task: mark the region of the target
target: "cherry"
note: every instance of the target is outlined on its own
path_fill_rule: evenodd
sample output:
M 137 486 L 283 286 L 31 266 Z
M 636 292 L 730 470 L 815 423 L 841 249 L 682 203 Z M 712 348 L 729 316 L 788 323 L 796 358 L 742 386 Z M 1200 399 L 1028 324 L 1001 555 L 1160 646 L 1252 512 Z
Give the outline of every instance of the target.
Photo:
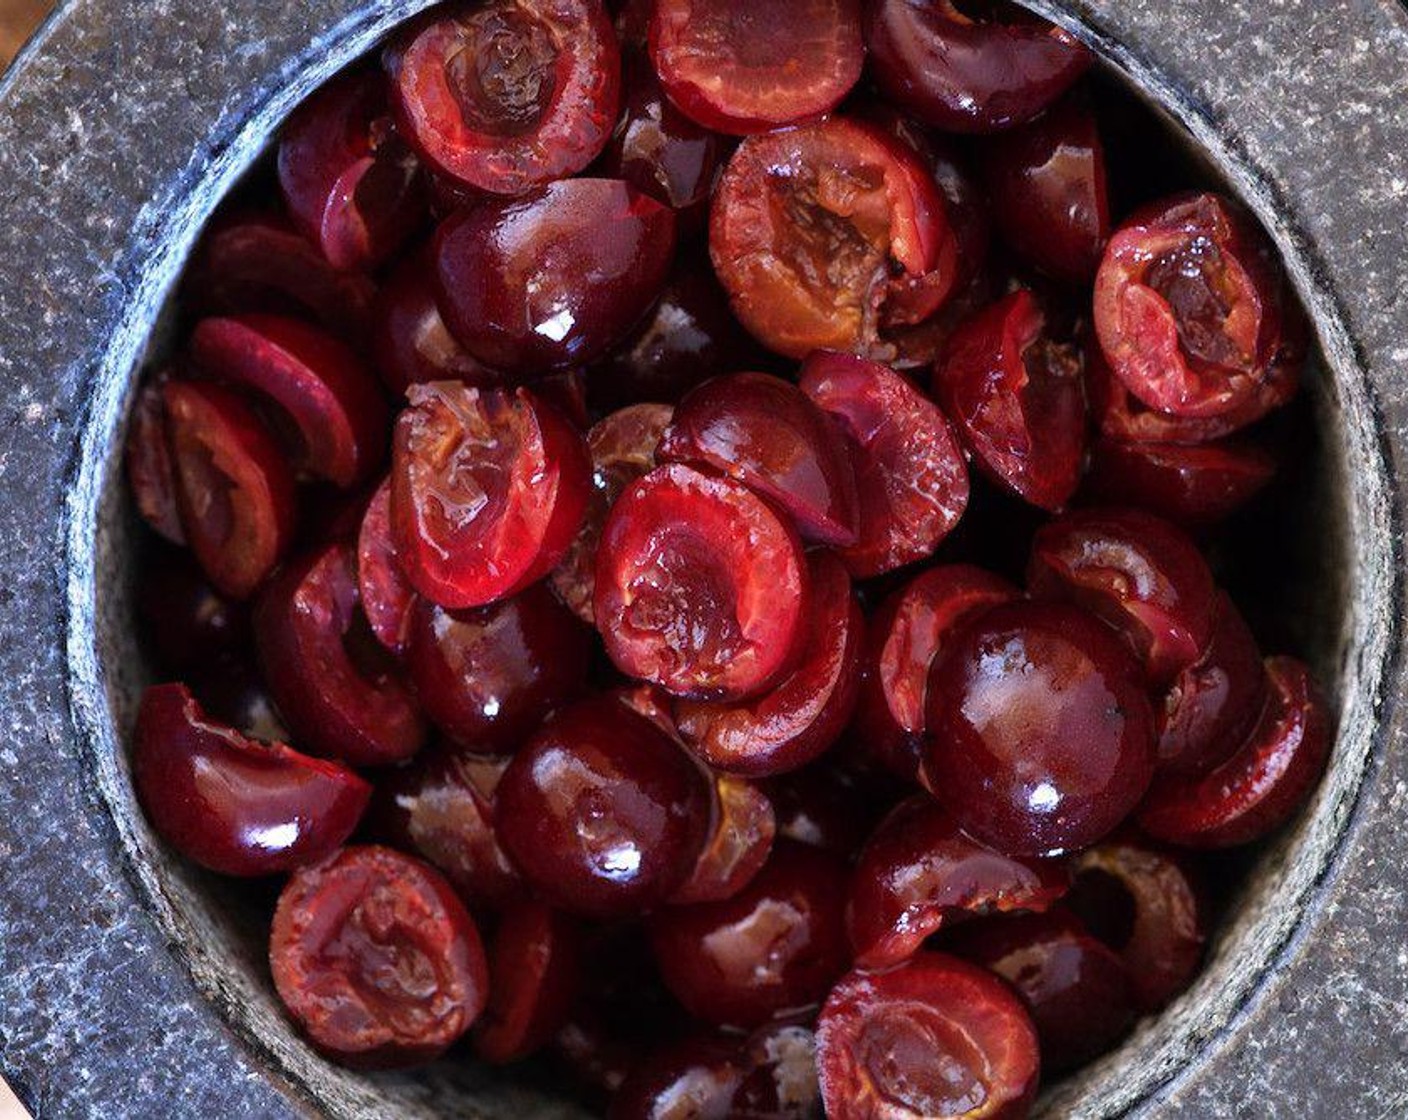
M 128 483 L 139 512 L 146 523 L 163 538 L 179 546 L 186 543 L 180 519 L 176 489 L 175 471 L 168 439 L 162 388 L 169 375 L 162 374 L 139 390 L 133 406 L 125 448 L 125 461 Z
M 367 506 L 358 533 L 357 575 L 361 606 L 374 636 L 393 653 L 403 654 L 408 643 L 416 596 L 396 557 L 391 525 L 390 483 L 387 479 L 377 488 Z
M 755 877 L 770 855 L 776 831 L 773 809 L 767 797 L 757 786 L 745 779 L 727 775 L 716 775 L 714 779 L 714 817 L 710 832 L 690 877 L 670 898 L 670 903 L 680 905 L 723 900 L 736 895 Z
M 268 409 L 276 431 L 282 433 L 293 466 L 345 488 L 364 481 L 382 464 L 386 448 L 388 420 L 384 398 L 372 372 L 350 348 L 322 330 L 294 319 L 257 314 L 205 320 L 196 325 L 189 348 L 194 364 L 209 377 L 251 390 Z
M 520 872 L 545 899 L 570 911 L 600 918 L 638 913 L 662 901 L 684 884 L 697 860 L 708 831 L 709 785 L 699 769 L 665 731 L 612 696 L 602 694 L 557 712 L 515 756 L 499 786 L 496 819 L 501 843 Z
M 359 69 L 338 76 L 303 102 L 285 125 L 278 151 L 278 176 L 284 200 L 295 223 L 337 270 L 375 267 L 394 255 L 427 217 L 427 189 L 416 158 L 398 136 L 390 118 L 386 84 L 379 72 Z
M 925 700 L 931 666 L 948 635 L 964 620 L 992 606 L 1018 597 L 1018 590 L 999 577 L 975 566 L 958 564 L 939 566 L 922 573 L 890 594 L 868 620 L 854 728 L 867 754 L 904 780 L 915 779 L 924 726 Z
M 925 1118 L 1014 1120 L 1025 1115 L 1038 1087 L 1039 1055 L 1037 1035 L 1029 1015 L 1013 990 L 991 973 L 945 953 L 922 952 L 901 966 L 881 973 L 851 972 L 833 990 L 821 1014 L 817 1035 L 820 1082 L 826 1114 L 832 1120 L 921 1120 Z
M 799 540 L 789 524 L 740 483 L 708 476 L 680 464 L 659 467 L 623 492 L 603 528 L 596 573 L 595 617 L 611 658 L 624 673 L 659 685 L 675 695 L 734 700 L 757 694 L 779 678 L 793 662 L 806 631 L 807 572 Z
M 156 662 L 164 672 L 179 673 L 200 666 L 225 663 L 242 658 L 249 649 L 250 635 L 248 615 L 244 604 L 235 603 L 214 589 L 187 551 L 164 548 L 145 559 L 138 575 L 136 603 L 142 636 L 151 647 Z
M 597 555 L 603 527 L 613 505 L 624 489 L 656 467 L 656 448 L 674 413 L 669 405 L 643 403 L 625 407 L 602 418 L 586 435 L 592 468 L 592 486 L 582 526 L 561 563 L 551 574 L 551 585 L 564 604 L 587 623 L 594 622 L 593 604 Z
M 567 1020 L 580 978 L 581 932 L 573 920 L 538 901 L 523 901 L 509 908 L 502 916 L 491 943 L 488 956 L 490 983 L 488 1004 L 474 1031 L 474 1049 L 480 1059 L 501 1065 L 528 1056 L 549 1042 Z
M 844 922 L 846 867 L 837 857 L 808 846 L 778 843 L 765 867 L 741 892 L 724 901 L 663 909 L 647 920 L 654 957 L 666 986 L 693 1016 L 711 1024 L 739 1027 L 754 1027 L 782 1013 L 801 1012 L 820 1003 L 832 982 L 845 970 L 848 959 Z
M 371 796 L 371 787 L 345 766 L 305 756 L 280 742 L 266 743 L 247 738 L 232 728 L 210 720 L 184 684 L 162 684 L 145 689 L 134 734 L 133 781 L 144 810 L 154 829 L 180 854 L 212 870 L 235 876 L 257 876 L 286 871 L 324 857 L 344 842 L 356 826 Z
M 872 969 L 885 968 L 913 957 L 928 936 L 954 921 L 975 914 L 1016 910 L 1045 910 L 1067 891 L 1070 875 L 1056 862 L 1006 857 L 965 836 L 944 809 L 925 793 L 904 801 L 887 816 L 862 850 L 851 880 L 847 920 L 857 966 Z
M 1062 508 L 1075 492 L 1084 465 L 1086 420 L 1081 348 L 1055 335 L 1041 306 L 1027 289 L 1019 289 L 964 322 L 952 335 L 944 361 L 935 369 L 934 390 L 985 474 L 1032 504 L 1052 511 Z
M 585 433 L 592 423 L 586 397 L 586 381 L 582 370 L 563 370 L 546 374 L 534 381 L 534 390 L 539 399 L 554 407 L 581 432 Z
M 926 737 L 920 775 L 964 831 L 1005 854 L 1016 856 L 1055 854 L 1088 846 L 1107 834 L 1133 810 L 1148 788 L 1154 765 L 1153 721 L 1139 664 L 1112 630 L 1084 610 L 1061 604 L 1020 602 L 995 606 L 953 634 L 934 663 L 927 696 Z
M 349 1066 L 374 1067 L 404 1066 L 434 1059 L 465 1033 L 484 1007 L 489 983 L 484 953 L 476 926 L 448 883 L 428 865 L 387 848 L 368 845 L 344 848 L 324 862 L 295 872 L 280 896 L 273 923 L 269 958 L 276 987 L 289 1013 L 319 1051 Z
M 560 180 L 516 198 L 490 200 L 457 212 L 441 225 L 434 243 L 440 308 L 454 336 L 478 360 L 508 373 L 529 375 L 594 361 L 629 334 L 659 296 L 674 254 L 674 211 L 617 179 Z
M 1240 440 L 1225 440 L 1193 445 L 1154 442 L 1142 443 L 1105 438 L 1095 444 L 1084 489 L 1095 502 L 1138 506 L 1185 527 L 1199 528 L 1225 521 L 1269 485 L 1277 470 L 1277 458 L 1261 444 Z
M 170 380 L 161 390 L 184 536 L 213 586 L 234 599 L 249 598 L 282 556 L 293 534 L 295 494 L 292 474 L 273 439 L 248 404 L 230 390 L 219 386 Z
M 1267 238 L 1238 206 L 1221 196 L 1207 193 L 1177 196 L 1146 207 L 1127 220 L 1110 239 L 1095 282 L 1094 325 L 1111 370 L 1134 396 L 1153 408 L 1185 417 L 1214 417 L 1229 413 L 1258 416 L 1295 394 L 1302 356 L 1301 328 L 1284 279 Z
M 878 363 L 841 354 L 823 353 L 810 356 L 801 369 L 800 387 L 813 401 L 837 420 L 849 441 L 855 466 L 860 502 L 860 533 L 856 543 L 839 551 L 853 575 L 862 578 L 881 574 L 930 555 L 964 513 L 969 491 L 965 466 L 950 426 L 936 406 L 901 376 Z
M 1331 747 L 1331 722 L 1329 712 L 1305 665 L 1291 657 L 1272 657 L 1265 661 L 1269 690 L 1265 708 L 1247 740 L 1225 762 L 1201 777 L 1160 779 L 1137 815 L 1141 827 L 1152 837 L 1185 847 L 1220 848 L 1247 843 L 1266 835 L 1287 822 L 1317 783 L 1326 767 Z
M 1216 592 L 1208 566 L 1192 540 L 1170 523 L 1137 510 L 1090 509 L 1070 512 L 1044 526 L 1035 537 L 1028 572 L 1028 587 L 1034 596 L 1075 602 L 1096 613 L 1120 631 L 1144 662 L 1151 682 L 1162 687 L 1199 658 L 1212 636 L 1216 606 Z
M 396 555 L 412 585 L 425 597 L 450 609 L 484 605 L 511 594 L 549 572 L 566 552 L 580 524 L 588 495 L 590 471 L 583 439 L 566 418 L 528 391 L 480 390 L 445 381 L 409 389 L 409 407 L 397 420 L 393 454 L 391 512 Z
M 490 0 L 483 4 L 457 6 L 414 24 L 385 54 L 398 124 L 428 164 L 450 179 L 486 191 L 512 196 L 583 170 L 603 149 L 618 111 L 620 77 L 619 51 L 609 18 L 600 0 Z
M 842 436 L 834 421 L 792 383 L 765 373 L 737 373 L 712 379 L 688 393 L 680 403 L 659 445 L 658 456 L 663 461 L 683 462 L 733 477 L 787 512 L 806 542 L 828 545 L 853 545 L 860 524 L 855 472 Z
M 417 706 L 383 649 L 362 631 L 367 627 L 360 608 L 355 549 L 342 541 L 312 552 L 284 567 L 262 592 L 254 611 L 254 630 L 260 659 L 269 688 L 295 735 L 315 753 L 361 765 L 381 765 L 403 760 L 418 751 L 426 739 L 426 726 Z
M 707 1035 L 695 1035 L 653 1050 L 635 1064 L 614 1096 L 607 1114 L 608 1120 L 664 1120 L 668 1117 L 726 1120 L 736 1115 L 732 1109 L 733 1099 L 745 1076 L 745 1059 L 732 1039 Z
M 704 5 L 687 0 L 656 0 L 649 28 L 650 55 L 672 101 L 697 122 L 722 132 L 745 135 L 817 118 L 835 108 L 860 78 L 864 56 L 859 0 L 718 0 Z
M 246 737 L 267 742 L 288 742 L 292 737 L 268 691 L 251 656 L 242 655 L 204 663 L 196 670 L 187 669 L 188 685 L 200 704 L 213 719 L 229 725 Z
M 868 8 L 865 35 L 875 80 L 888 99 L 917 119 L 949 132 L 990 133 L 1029 121 L 1058 99 L 1089 67 L 1093 55 L 1070 34 L 1011 5 L 1000 5 L 989 19 L 966 15 L 975 5 L 959 5 L 952 0 L 879 0 Z
M 729 703 L 680 701 L 676 709 L 680 732 L 696 753 L 712 766 L 725 771 L 758 776 L 795 769 L 817 758 L 836 741 L 851 715 L 856 698 L 863 619 L 844 566 L 832 554 L 822 552 L 809 557 L 811 600 L 805 651 L 796 669 L 768 692 L 752 700 Z
M 889 803 L 874 796 L 861 779 L 824 759 L 818 763 L 763 781 L 761 786 L 773 805 L 778 837 L 819 848 L 849 859 L 858 851 Z
M 896 348 L 880 337 L 881 320 L 895 277 L 925 277 L 946 258 L 957 261 L 955 245 L 938 189 L 914 150 L 872 125 L 835 116 L 822 122 L 746 138 L 731 158 L 715 194 L 710 227 L 710 249 L 715 268 L 739 320 L 764 346 L 798 360 L 817 348 L 848 351 L 883 360 L 895 356 Z
M 1046 913 L 1009 915 L 956 928 L 945 944 L 948 950 L 989 969 L 1014 986 L 1029 1009 L 1038 1035 L 1043 1068 L 1056 1072 L 1072 1069 L 1111 1049 L 1129 1032 L 1135 1017 L 1132 979 L 1118 956 L 1091 935 L 1070 915 L 1059 910 Z
M 782 1022 L 761 1027 L 746 1042 L 746 1075 L 733 1096 L 729 1113 L 731 1120 L 824 1120 L 816 1064 L 816 1037 L 812 1030 L 803 1025 Z
M 406 663 L 413 685 L 427 715 L 457 747 L 480 753 L 511 753 L 540 723 L 545 713 L 573 698 L 585 685 L 592 649 L 589 629 L 560 605 L 544 585 L 535 585 L 511 598 L 483 607 L 451 612 L 422 599 L 413 612 Z

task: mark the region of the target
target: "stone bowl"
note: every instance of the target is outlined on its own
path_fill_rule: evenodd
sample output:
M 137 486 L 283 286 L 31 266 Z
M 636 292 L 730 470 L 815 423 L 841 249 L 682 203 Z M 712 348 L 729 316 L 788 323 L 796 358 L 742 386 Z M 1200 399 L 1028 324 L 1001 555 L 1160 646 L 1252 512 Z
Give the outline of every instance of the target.
M 531 1068 L 507 1080 L 450 1060 L 421 1075 L 355 1075 L 324 1064 L 289 1031 L 273 1000 L 251 910 L 160 848 L 133 805 L 122 742 L 144 672 L 130 635 L 129 584 L 134 535 L 116 461 L 136 372 L 163 332 L 165 300 L 205 218 L 299 99 L 427 0 L 70 0 L 55 14 L 0 85 L 0 255 L 10 264 L 0 282 L 0 697 L 0 1068 L 36 1115 L 128 1117 L 564 1117 L 580 1111 L 555 1097 L 550 1077 Z M 1321 637 L 1310 653 L 1337 703 L 1340 726 L 1330 775 L 1298 821 L 1257 854 L 1196 986 L 1109 1057 L 1043 1095 L 1041 1116 L 1391 1116 L 1408 1110 L 1408 900 L 1399 871 L 1408 782 L 1404 750 L 1403 513 L 1408 491 L 1408 301 L 1402 298 L 1408 238 L 1408 12 L 1386 0 L 1029 0 L 1088 41 L 1181 131 L 1273 234 L 1313 320 L 1324 361 L 1313 395 L 1320 436 L 1288 556 L 1298 581 L 1287 621 Z

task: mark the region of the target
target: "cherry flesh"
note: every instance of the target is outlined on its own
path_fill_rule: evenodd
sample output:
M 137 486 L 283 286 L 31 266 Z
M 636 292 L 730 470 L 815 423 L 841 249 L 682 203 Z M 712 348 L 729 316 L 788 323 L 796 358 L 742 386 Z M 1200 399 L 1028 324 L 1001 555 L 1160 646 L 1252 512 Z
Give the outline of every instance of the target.
M 388 479 L 379 486 L 368 503 L 358 532 L 357 543 L 357 575 L 361 607 L 373 634 L 387 649 L 396 654 L 404 653 L 408 643 L 417 597 L 397 558 L 392 534 L 390 484 Z
M 746 779 L 727 775 L 714 777 L 714 814 L 710 832 L 691 875 L 669 900 L 674 906 L 719 901 L 736 895 L 754 878 L 768 860 L 775 837 L 776 827 L 771 803 L 759 787 Z
M 607 1114 L 608 1120 L 663 1120 L 667 1117 L 690 1118 L 694 1120 L 724 1120 L 735 1115 L 731 1106 L 745 1074 L 744 1059 L 737 1045 L 728 1039 L 711 1035 L 696 1035 L 654 1050 L 636 1062 L 614 1095 Z
M 174 466 L 167 434 L 165 411 L 161 387 L 167 378 L 163 375 L 140 390 L 134 404 L 125 449 L 125 464 L 128 483 L 139 513 L 147 524 L 162 537 L 173 544 L 186 544 L 180 518 Z
M 1226 520 L 1253 499 L 1270 483 L 1277 470 L 1277 458 L 1261 444 L 1242 440 L 1225 440 L 1192 445 L 1152 442 L 1132 442 L 1106 438 L 1095 444 L 1083 492 L 1099 503 L 1138 506 L 1187 528 L 1203 528 Z
M 488 959 L 490 985 L 487 1006 L 473 1033 L 474 1049 L 480 1058 L 496 1065 L 521 1059 L 545 1046 L 566 1022 L 579 984 L 581 964 L 581 930 L 571 918 L 537 901 L 523 901 L 511 907 L 502 915 L 490 945 Z
M 746 1041 L 745 1075 L 731 1102 L 730 1117 L 734 1120 L 824 1120 L 816 1063 L 816 1039 L 814 1031 L 805 1025 L 785 1022 L 763 1026 Z

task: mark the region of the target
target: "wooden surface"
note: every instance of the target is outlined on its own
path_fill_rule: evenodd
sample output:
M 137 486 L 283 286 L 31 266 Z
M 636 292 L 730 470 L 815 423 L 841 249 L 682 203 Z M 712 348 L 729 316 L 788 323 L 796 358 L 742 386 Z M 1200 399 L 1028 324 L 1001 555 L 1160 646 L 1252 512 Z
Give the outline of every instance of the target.
M 0 0 L 0 71 L 5 67 L 51 6 L 50 0 Z

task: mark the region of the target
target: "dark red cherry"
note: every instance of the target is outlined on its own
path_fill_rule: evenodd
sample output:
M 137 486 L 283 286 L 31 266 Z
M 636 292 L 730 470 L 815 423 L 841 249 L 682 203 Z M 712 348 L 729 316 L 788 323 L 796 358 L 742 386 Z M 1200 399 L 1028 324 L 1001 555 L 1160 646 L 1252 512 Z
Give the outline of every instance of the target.
M 546 714 L 575 696 L 584 686 L 592 653 L 591 631 L 562 606 L 541 583 L 486 607 L 449 611 L 422 599 L 412 614 L 406 668 L 424 711 L 455 745 L 477 753 L 511 753 L 538 725 Z
M 370 637 L 361 611 L 354 547 L 346 542 L 329 545 L 286 565 L 262 592 L 254 612 L 254 631 L 264 676 L 280 710 L 300 742 L 318 755 L 345 760 L 356 765 L 383 765 L 413 756 L 425 742 L 426 726 L 418 708 L 386 652 Z
M 860 507 L 860 533 L 856 543 L 839 551 L 853 575 L 864 579 L 930 556 L 966 509 L 969 489 L 966 469 L 951 428 L 939 409 L 901 376 L 881 364 L 836 353 L 818 353 L 807 359 L 801 370 L 800 387 L 817 404 L 836 419 L 849 442 L 856 473 Z
M 292 474 L 276 443 L 248 404 L 233 392 L 220 386 L 171 381 L 161 390 L 184 535 L 210 581 L 221 592 L 237 600 L 249 597 L 282 557 L 293 535 L 295 495 Z
M 434 246 L 440 307 L 451 332 L 473 356 L 495 369 L 523 376 L 595 361 L 628 335 L 659 296 L 670 268 L 675 244 L 673 211 L 621 180 L 593 179 L 561 180 L 517 198 L 487 201 L 453 214 L 438 230 Z
M 210 721 L 184 684 L 150 686 L 143 695 L 133 739 L 133 782 L 147 818 L 161 837 L 182 855 L 210 869 L 229 875 L 256 876 L 286 871 L 323 858 L 345 841 L 357 824 L 371 796 L 371 787 L 348 768 L 299 753 L 281 742 L 267 743 L 249 739 L 230 727 Z
M 1105 438 L 1095 444 L 1083 492 L 1099 503 L 1137 506 L 1186 527 L 1198 528 L 1224 521 L 1269 485 L 1277 470 L 1277 458 L 1262 445 L 1244 440 L 1225 440 L 1193 445 L 1172 443 L 1132 442 Z
M 1062 604 L 1019 602 L 992 607 L 954 634 L 934 663 L 927 696 L 927 737 L 921 762 L 921 777 L 966 832 L 1008 855 L 1048 855 L 1089 846 L 1111 831 L 1135 808 L 1149 786 L 1154 764 L 1153 718 L 1145 693 L 1141 668 L 1114 631 L 1086 611 Z
M 818 1062 L 825 1111 L 830 1120 L 965 1120 L 1018 1120 L 1026 1114 L 1036 1093 L 1039 1069 L 1038 1039 L 1030 1017 L 1017 995 L 992 973 L 944 953 L 922 952 L 900 967 L 879 973 L 852 971 L 834 988 L 822 1012 L 817 1032 Z
M 142 638 L 148 643 L 162 672 L 175 674 L 243 658 L 249 649 L 250 632 L 247 608 L 218 593 L 187 551 L 165 548 L 145 558 L 137 577 L 136 605 Z
M 284 887 L 274 917 L 269 957 L 275 985 L 286 1009 L 316 1049 L 343 1064 L 360 1067 L 397 1067 L 427 1061 L 439 1055 L 466 1032 L 484 1007 L 489 985 L 483 948 L 475 924 L 448 883 L 427 864 L 387 848 L 369 845 L 344 848 L 325 862 L 298 871 Z
M 620 81 L 619 51 L 609 18 L 600 0 L 493 0 L 480 4 L 451 6 L 412 26 L 385 54 L 394 105 L 403 134 L 438 173 L 481 190 L 510 195 L 580 172 L 602 151 L 617 116 Z
M 1185 847 L 1222 848 L 1250 842 L 1265 836 L 1289 820 L 1315 787 L 1326 767 L 1332 743 L 1331 718 L 1321 695 L 1304 664 L 1290 657 L 1273 657 L 1266 660 L 1269 692 L 1264 710 L 1246 741 L 1221 765 L 1204 775 L 1182 780 L 1167 778 L 1158 781 L 1139 812 L 1139 825 L 1152 837 Z
M 746 1073 L 731 1102 L 729 1120 L 824 1120 L 816 1062 L 816 1038 L 812 1029 L 801 1024 L 781 1022 L 762 1027 L 748 1039 L 745 1047 Z
M 826 850 L 850 860 L 859 849 L 890 802 L 873 797 L 862 780 L 824 759 L 818 763 L 765 780 L 761 784 L 773 806 L 778 837 Z
M 179 546 L 186 543 L 180 520 L 174 467 L 167 432 L 162 386 L 169 377 L 164 373 L 140 389 L 133 405 L 125 449 L 125 461 L 128 483 L 139 512 L 146 523 L 163 538 Z
M 496 820 L 501 842 L 520 872 L 545 899 L 570 911 L 597 917 L 633 915 L 657 905 L 682 885 L 695 865 L 709 829 L 709 787 L 703 773 L 666 732 L 610 695 L 599 695 L 557 712 L 514 757 L 498 789 Z
M 509 908 L 499 920 L 488 954 L 490 986 L 487 1006 L 474 1031 L 474 1050 L 481 1059 L 496 1065 L 524 1058 L 549 1042 L 566 1022 L 579 986 L 581 963 L 581 931 L 573 919 L 537 901 L 523 901 Z
M 565 417 L 528 391 L 477 390 L 455 383 L 434 383 L 409 389 L 410 407 L 397 418 L 393 456 L 391 511 L 396 554 L 411 584 L 428 599 L 452 609 L 488 604 L 532 583 L 552 569 L 564 555 L 580 525 L 590 488 L 590 467 L 582 437 Z
M 638 1059 L 614 1096 L 607 1114 L 608 1120 L 664 1120 L 668 1117 L 695 1120 L 724 1120 L 735 1115 L 731 1106 L 746 1071 L 746 1059 L 736 1041 L 722 1036 L 696 1034 L 680 1041 L 657 1047 Z
M 374 636 L 393 653 L 403 654 L 408 643 L 416 598 L 415 592 L 397 561 L 391 525 L 390 484 L 388 479 L 378 487 L 366 508 L 358 534 L 357 575 L 362 609 Z
M 832 982 L 844 971 L 849 958 L 844 925 L 846 867 L 838 858 L 813 847 L 779 843 L 767 864 L 743 891 L 724 901 L 663 909 L 647 920 L 651 944 L 665 984 L 693 1016 L 715 1025 L 754 1027 L 782 1013 L 800 1012 L 820 1004 Z
M 887 98 L 916 118 L 946 131 L 986 134 L 1032 120 L 1066 91 L 1089 67 L 1093 55 L 1070 34 L 1012 5 L 984 5 L 984 11 L 997 8 L 990 17 L 970 18 L 971 4 L 960 6 L 952 0 L 878 0 L 868 8 L 864 37 L 871 56 L 871 73 Z
M 863 619 L 844 566 L 831 553 L 817 552 L 809 558 L 811 601 L 805 649 L 798 667 L 770 691 L 754 699 L 732 703 L 680 701 L 675 707 L 679 730 L 696 754 L 717 769 L 756 776 L 796 769 L 818 757 L 834 743 L 851 717 L 857 692 Z
M 670 898 L 670 903 L 676 905 L 718 901 L 732 897 L 746 887 L 768 860 L 774 840 L 776 827 L 771 803 L 761 789 L 746 779 L 727 775 L 714 776 L 714 809 L 710 832 L 694 868 L 687 880 Z
M 595 618 L 611 658 L 622 671 L 679 695 L 733 700 L 756 694 L 778 679 L 793 662 L 804 639 L 808 581 L 802 547 L 791 525 L 739 482 L 707 476 L 680 464 L 661 466 L 625 490 L 614 507 L 603 530 L 596 571 Z

